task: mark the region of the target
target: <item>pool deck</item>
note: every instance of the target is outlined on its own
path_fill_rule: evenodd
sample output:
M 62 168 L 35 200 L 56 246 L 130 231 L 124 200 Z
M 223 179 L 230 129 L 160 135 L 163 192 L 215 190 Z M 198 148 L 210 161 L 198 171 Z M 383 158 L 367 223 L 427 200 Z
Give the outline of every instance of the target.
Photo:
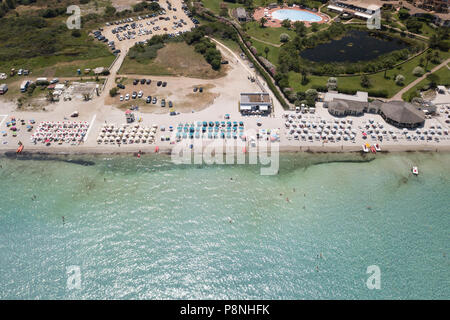
M 294 7 L 290 7 L 285 5 L 286 6 L 280 6 L 272 9 L 261 7 L 255 10 L 253 17 L 258 22 L 262 17 L 266 17 L 268 21 L 265 25 L 269 27 L 281 27 L 282 20 L 272 18 L 272 13 L 279 10 L 284 9 L 294 10 L 301 11 L 310 12 L 308 13 L 314 14 L 322 18 L 322 20 L 315 22 L 319 24 L 328 22 L 332 19 L 327 15 L 320 12 L 315 12 L 308 10 L 302 9 L 294 5 Z M 309 27 L 312 22 L 304 21 L 305 25 Z

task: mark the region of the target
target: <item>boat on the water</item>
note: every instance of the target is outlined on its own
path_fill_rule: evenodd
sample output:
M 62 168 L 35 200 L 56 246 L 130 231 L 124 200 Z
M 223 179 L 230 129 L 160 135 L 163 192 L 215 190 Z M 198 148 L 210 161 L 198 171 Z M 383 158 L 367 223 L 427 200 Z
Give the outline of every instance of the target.
M 375 144 L 375 148 L 377 152 L 380 152 L 381 150 L 381 148 L 379 144 L 377 144 L 379 143 Z
M 374 146 L 371 146 L 370 149 L 372 153 L 376 153 L 377 152 Z
M 369 152 L 369 148 L 364 144 L 363 146 L 362 144 L 363 151 L 364 153 L 368 153 Z
M 413 166 L 412 169 L 411 168 L 413 174 L 417 176 L 419 174 L 418 167 L 417 166 Z

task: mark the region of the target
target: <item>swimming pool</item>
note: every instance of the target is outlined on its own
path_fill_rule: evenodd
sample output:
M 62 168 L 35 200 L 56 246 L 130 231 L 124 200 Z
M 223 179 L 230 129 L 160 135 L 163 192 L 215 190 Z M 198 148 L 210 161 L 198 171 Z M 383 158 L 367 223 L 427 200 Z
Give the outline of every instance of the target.
M 306 11 L 291 9 L 279 9 L 281 10 L 277 10 L 272 13 L 272 18 L 280 20 L 290 19 L 288 20 L 292 21 L 298 21 L 315 22 L 319 22 L 323 19 L 320 16 L 310 12 Z

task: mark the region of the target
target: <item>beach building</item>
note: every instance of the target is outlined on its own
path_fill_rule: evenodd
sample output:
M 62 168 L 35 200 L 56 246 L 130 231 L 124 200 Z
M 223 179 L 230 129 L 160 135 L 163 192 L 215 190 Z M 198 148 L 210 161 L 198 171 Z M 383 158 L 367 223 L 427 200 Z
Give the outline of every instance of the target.
M 332 3 L 326 7 L 332 11 L 345 14 L 354 16 L 358 18 L 366 19 L 370 19 L 374 16 L 376 12 L 380 10 L 381 6 L 376 1 L 351 0 L 347 1 L 338 1 L 330 2 Z
M 335 116 L 342 117 L 351 115 L 354 116 L 360 116 L 367 112 L 369 107 L 368 98 L 368 93 L 359 91 L 354 95 L 343 94 L 335 91 L 331 91 L 326 93 L 323 99 L 324 103 L 323 106 L 328 109 L 329 113 Z
M 427 10 L 446 13 L 448 12 L 448 0 L 413 0 L 412 2 L 414 6 Z
M 239 109 L 242 114 L 261 114 L 266 115 L 271 113 L 272 107 L 272 101 L 268 93 L 241 93 L 240 96 Z
M 8 91 L 8 87 L 7 84 L 1 84 L 0 87 L 0 94 L 4 94 Z
M 381 104 L 380 110 L 380 114 L 385 121 L 397 127 L 404 128 L 414 128 L 423 126 L 425 121 L 425 116 L 424 112 L 420 110 L 411 104 L 403 101 L 392 101 Z

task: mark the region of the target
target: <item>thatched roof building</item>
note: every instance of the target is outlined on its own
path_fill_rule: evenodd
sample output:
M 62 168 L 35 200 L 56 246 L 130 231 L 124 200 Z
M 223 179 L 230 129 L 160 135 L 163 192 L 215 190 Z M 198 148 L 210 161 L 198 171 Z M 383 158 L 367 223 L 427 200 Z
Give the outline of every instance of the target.
M 327 105 L 329 113 L 335 116 L 346 116 L 351 115 L 356 116 L 363 115 L 368 106 L 368 102 L 353 101 L 347 100 L 339 100 L 335 99 L 335 100 L 329 102 L 325 102 Z
M 405 128 L 413 128 L 423 126 L 425 119 L 425 115 L 423 111 L 419 110 L 413 105 L 409 103 L 401 101 L 391 101 L 382 104 L 380 108 L 380 114 L 385 120 L 387 122 L 395 126 Z

